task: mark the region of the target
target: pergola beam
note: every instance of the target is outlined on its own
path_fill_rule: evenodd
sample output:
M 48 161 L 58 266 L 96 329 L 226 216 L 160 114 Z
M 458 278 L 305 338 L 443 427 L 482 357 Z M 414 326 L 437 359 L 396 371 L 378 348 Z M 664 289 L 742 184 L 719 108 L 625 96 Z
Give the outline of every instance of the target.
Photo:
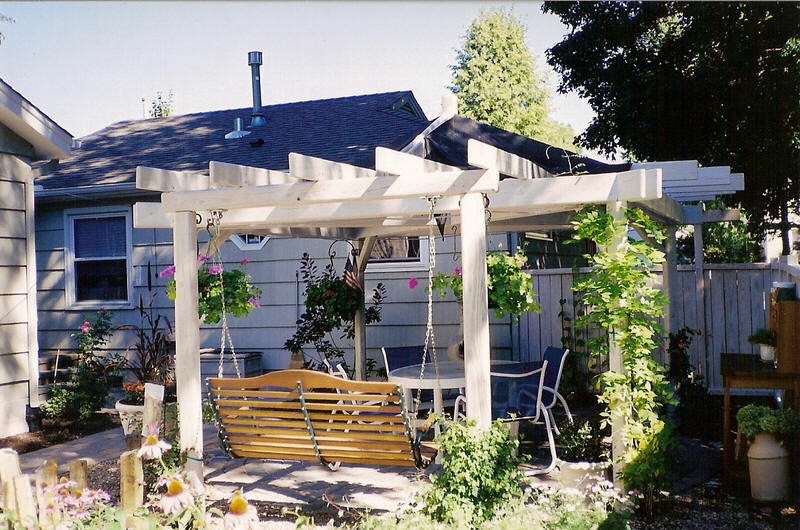
M 289 153 L 289 174 L 295 177 L 307 180 L 348 180 L 358 178 L 368 178 L 376 176 L 376 171 L 361 167 L 332 161 L 325 159 L 304 155 L 297 153 Z
M 460 171 L 460 168 L 440 163 L 414 155 L 382 147 L 377 147 L 375 151 L 375 167 L 377 172 L 392 175 L 401 175 L 425 173 L 439 172 Z
M 473 166 L 487 168 L 495 168 L 502 174 L 519 179 L 548 178 L 555 176 L 541 167 L 522 157 L 470 138 L 467 143 L 468 163 Z

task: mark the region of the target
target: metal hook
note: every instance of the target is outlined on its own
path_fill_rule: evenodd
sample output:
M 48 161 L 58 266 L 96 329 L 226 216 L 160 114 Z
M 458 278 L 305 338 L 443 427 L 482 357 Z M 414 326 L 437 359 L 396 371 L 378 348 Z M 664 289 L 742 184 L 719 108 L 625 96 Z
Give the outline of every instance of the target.
M 451 229 L 453 234 L 453 253 L 452 258 L 454 262 L 458 262 L 460 259 L 459 252 L 458 254 L 456 240 L 457 240 L 456 236 L 458 232 L 458 225 L 453 225 Z
M 332 269 L 334 265 L 334 260 L 336 256 L 336 252 L 332 249 L 337 242 L 344 242 L 348 244 L 351 248 L 350 253 L 355 258 L 358 254 L 357 250 L 350 240 L 338 239 L 332 242 L 329 247 L 328 251 L 328 255 L 330 260 L 330 265 Z

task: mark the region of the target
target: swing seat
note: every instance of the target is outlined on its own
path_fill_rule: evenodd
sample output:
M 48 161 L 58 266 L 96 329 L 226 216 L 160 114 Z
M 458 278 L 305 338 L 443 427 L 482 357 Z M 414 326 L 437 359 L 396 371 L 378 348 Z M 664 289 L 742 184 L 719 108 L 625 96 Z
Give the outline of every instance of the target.
M 231 456 L 266 459 L 317 461 L 334 469 L 341 463 L 425 468 L 435 454 L 434 448 L 419 440 L 412 427 L 405 406 L 402 387 L 391 383 L 353 381 L 310 370 L 283 370 L 247 378 L 208 378 L 209 397 L 216 414 L 222 448 Z M 369 418 L 369 424 L 357 421 Z

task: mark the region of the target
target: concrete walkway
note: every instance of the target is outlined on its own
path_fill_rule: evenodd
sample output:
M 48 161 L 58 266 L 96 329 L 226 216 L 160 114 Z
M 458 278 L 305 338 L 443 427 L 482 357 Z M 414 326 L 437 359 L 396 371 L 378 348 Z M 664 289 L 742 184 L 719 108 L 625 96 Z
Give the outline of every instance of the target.
M 417 478 L 427 481 L 426 474 L 413 468 L 361 466 L 347 465 L 334 472 L 316 462 L 273 461 L 250 459 L 232 459 L 222 452 L 217 443 L 217 434 L 214 425 L 204 425 L 204 461 L 205 483 L 210 486 L 208 494 L 211 500 L 230 498 L 234 489 L 244 489 L 248 499 L 273 503 L 314 504 L 328 500 L 343 506 L 393 511 L 409 500 L 420 485 Z M 116 459 L 126 450 L 122 430 L 119 428 L 86 436 L 74 441 L 20 455 L 20 463 L 23 473 L 31 473 L 46 460 L 52 459 L 59 462 L 59 472 L 67 472 L 69 460 L 82 458 L 87 460 L 90 466 L 105 460 Z

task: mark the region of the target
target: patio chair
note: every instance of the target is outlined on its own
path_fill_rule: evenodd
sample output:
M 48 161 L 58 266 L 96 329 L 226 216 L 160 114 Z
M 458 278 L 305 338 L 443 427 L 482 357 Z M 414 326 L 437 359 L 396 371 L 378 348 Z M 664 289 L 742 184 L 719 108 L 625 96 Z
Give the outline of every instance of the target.
M 573 417 L 565 399 L 559 391 L 560 380 L 562 375 L 566 357 L 569 353 L 569 349 L 552 347 L 547 347 L 543 355 L 543 361 L 547 362 L 547 368 L 544 379 L 544 385 L 542 395 L 542 401 L 550 418 L 551 423 L 554 427 L 556 434 L 560 434 L 553 412 L 555 405 L 560 402 L 564 409 L 567 419 L 571 424 L 573 421 Z
M 395 369 L 417 364 L 421 364 L 424 348 L 423 344 L 418 346 L 381 347 L 387 374 L 391 371 Z M 433 390 L 422 390 L 420 396 L 420 408 L 430 408 L 433 401 Z M 443 400 L 452 402 L 464 390 L 445 389 L 443 392 Z M 425 356 L 425 363 L 432 363 L 433 361 L 430 349 Z M 425 369 L 432 368 L 431 364 Z
M 550 457 L 550 462 L 546 467 L 528 472 L 529 476 L 548 473 L 554 469 L 557 463 L 552 422 L 543 401 L 545 384 L 544 383 L 549 363 L 546 359 L 542 362 L 513 363 L 496 367 L 490 372 L 492 399 L 492 419 L 512 423 L 512 433 L 516 435 L 519 422 L 528 421 L 534 424 L 543 424 L 547 435 Z M 456 398 L 454 414 L 456 420 L 466 415 L 466 397 L 462 394 Z

